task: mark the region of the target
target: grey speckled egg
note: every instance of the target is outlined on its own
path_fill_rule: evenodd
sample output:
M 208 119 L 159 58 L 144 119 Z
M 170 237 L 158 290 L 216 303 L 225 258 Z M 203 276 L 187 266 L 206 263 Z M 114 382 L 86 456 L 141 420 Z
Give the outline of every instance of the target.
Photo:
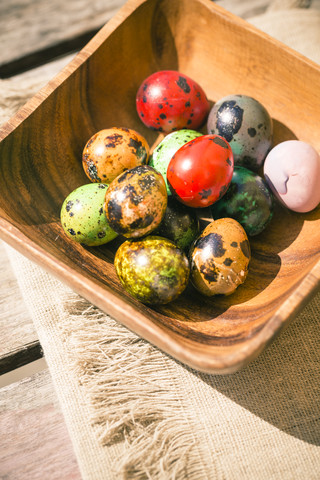
M 171 133 L 164 138 L 154 150 L 152 155 L 149 161 L 149 165 L 155 168 L 158 172 L 162 174 L 165 180 L 168 195 L 171 195 L 171 191 L 168 185 L 166 175 L 168 166 L 171 159 L 176 152 L 181 147 L 186 143 L 192 140 L 197 137 L 201 136 L 202 134 L 194 130 L 187 129 L 183 129 Z
M 243 166 L 256 171 L 262 165 L 267 154 L 271 147 L 273 130 L 272 120 L 269 114 L 263 105 L 252 97 L 241 95 L 229 95 L 217 101 L 211 110 L 208 117 L 207 128 L 209 134 L 216 134 L 221 136 L 229 142 L 233 152 L 235 165 Z
M 69 194 L 63 203 L 60 214 L 62 227 L 68 237 L 79 243 L 89 246 L 97 246 L 102 245 L 114 239 L 118 235 L 109 225 L 104 212 L 103 208 L 105 196 L 108 186 L 107 184 L 90 183 L 77 188 Z

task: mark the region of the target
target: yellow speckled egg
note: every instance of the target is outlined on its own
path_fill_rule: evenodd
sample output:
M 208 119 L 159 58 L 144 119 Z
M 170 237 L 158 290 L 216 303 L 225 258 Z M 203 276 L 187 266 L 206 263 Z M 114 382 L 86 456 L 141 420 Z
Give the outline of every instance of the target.
M 109 183 L 126 170 L 147 163 L 149 156 L 149 146 L 144 137 L 134 130 L 126 128 L 114 127 L 113 128 L 101 130 L 91 137 L 85 146 L 82 157 L 82 162 L 85 173 L 92 182 L 100 182 Z
M 109 186 L 105 198 L 104 210 L 110 226 L 116 232 L 123 235 L 128 238 L 137 238 L 148 234 L 157 228 L 162 220 L 167 206 L 167 196 L 166 185 L 162 175 L 153 168 L 147 165 L 141 165 L 126 171 L 117 177 Z
M 234 292 L 238 286 L 244 282 L 246 278 L 251 255 L 250 245 L 245 231 L 238 221 L 230 218 L 221 218 L 210 223 L 204 230 L 200 236 L 194 243 L 190 252 L 191 276 L 191 281 L 195 288 L 201 293 L 207 296 L 212 296 L 218 294 L 228 295 Z

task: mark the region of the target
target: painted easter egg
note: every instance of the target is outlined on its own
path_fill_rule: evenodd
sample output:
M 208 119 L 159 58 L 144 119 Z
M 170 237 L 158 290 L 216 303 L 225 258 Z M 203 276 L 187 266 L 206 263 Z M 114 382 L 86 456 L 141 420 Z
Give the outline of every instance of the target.
M 168 196 L 171 195 L 171 191 L 167 182 L 167 169 L 170 161 L 173 156 L 179 148 L 191 140 L 198 137 L 202 135 L 202 134 L 196 131 L 187 129 L 183 129 L 171 133 L 166 136 L 159 144 L 154 150 L 152 155 L 150 158 L 149 165 L 152 166 L 163 175 L 166 183 Z
M 192 140 L 184 145 L 175 153 L 170 162 L 167 171 L 167 178 L 169 186 L 174 197 L 182 203 L 190 207 L 200 208 L 209 206 L 221 198 L 226 192 L 231 181 L 234 167 L 232 151 L 229 144 L 222 138 L 216 135 L 203 135 Z
M 214 219 L 226 217 L 230 217 L 236 220 L 242 225 L 249 236 L 257 235 L 263 231 L 272 219 L 273 213 L 273 196 L 268 186 L 262 177 L 248 169 L 239 166 L 235 166 L 232 179 L 229 187 L 223 198 L 211 206 L 211 212 Z
M 136 106 L 139 117 L 146 126 L 154 130 L 167 133 L 184 128 L 188 128 L 197 130 L 206 120 L 209 110 L 209 103 L 205 93 L 199 84 L 192 79 L 177 71 L 165 70 L 154 73 L 144 80 L 137 91 L 136 100 Z
M 112 127 L 114 128 L 105 129 L 98 132 L 91 137 L 86 144 L 82 156 L 82 162 L 85 173 L 92 182 L 104 182 L 109 183 L 124 171 L 133 167 L 147 163 L 149 156 L 149 146 L 144 137 L 134 130 L 126 128 Z
M 264 176 L 274 194 L 281 203 L 291 210 L 298 212 L 308 212 L 317 207 L 320 202 L 320 156 L 313 146 L 305 142 L 296 140 L 291 140 L 280 143 L 272 149 L 265 160 L 264 169 Z
M 250 245 L 245 231 L 241 225 L 235 220 L 230 218 L 223 218 L 214 221 L 207 226 L 199 237 L 194 243 L 190 252 L 190 257 L 191 281 L 195 288 L 201 293 L 207 296 L 212 296 L 218 294 L 228 295 L 234 292 L 238 286 L 244 282 L 247 276 L 249 263 L 251 256 Z
M 104 207 L 107 219 L 111 227 L 117 232 L 128 238 L 136 238 L 148 234 L 158 227 L 162 219 L 166 209 L 167 203 L 167 197 L 166 186 L 162 175 L 153 168 L 146 165 L 142 165 L 131 169 L 127 170 L 116 178 L 110 185 L 106 193 Z
M 171 241 L 165 238 L 151 235 L 143 239 L 135 240 L 127 240 L 119 247 L 116 253 L 114 263 L 117 274 L 123 286 L 128 293 L 143 303 L 150 304 L 165 304 L 170 302 L 177 298 L 183 291 L 187 285 L 189 277 L 189 263 L 185 254 Z
M 95 246 L 102 245 L 114 239 L 118 235 L 110 226 L 106 218 L 103 210 L 104 200 L 108 185 L 104 184 L 98 184 L 90 183 L 77 188 L 68 195 L 64 201 L 62 206 L 60 215 L 62 227 L 68 237 L 77 242 L 89 246 Z
M 259 102 L 253 98 L 245 95 L 229 95 L 217 101 L 209 113 L 207 124 L 207 130 L 209 134 L 216 134 L 221 136 L 229 142 L 233 152 L 235 165 L 243 166 L 253 170 L 258 170 L 262 164 L 272 144 L 273 124 L 270 116 L 265 107 Z
M 168 197 L 168 204 L 162 221 L 156 232 L 157 235 L 171 239 L 180 249 L 187 251 L 193 241 L 197 238 L 200 233 L 199 221 L 195 210 L 184 205 L 176 200 L 172 197 Z

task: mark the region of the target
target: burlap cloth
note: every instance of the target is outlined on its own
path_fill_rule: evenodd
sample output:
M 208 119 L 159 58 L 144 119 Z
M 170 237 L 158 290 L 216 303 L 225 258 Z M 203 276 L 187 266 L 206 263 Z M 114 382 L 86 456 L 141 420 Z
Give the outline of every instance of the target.
M 36 327 L 60 402 L 84 479 L 101 480 L 124 478 L 131 479 L 225 479 L 320 479 L 320 423 L 319 386 L 320 294 L 315 298 L 291 325 L 260 357 L 241 372 L 227 376 L 212 376 L 195 372 L 181 365 L 130 332 L 12 249 L 6 249 L 19 282 L 22 294 Z M 275 2 L 266 7 L 266 2 L 234 2 L 226 0 L 220 3 L 320 63 L 320 10 L 307 1 Z M 19 78 L 1 82 L 1 121 L 5 120 L 48 79 L 45 67 L 37 76 L 24 77 L 23 87 Z

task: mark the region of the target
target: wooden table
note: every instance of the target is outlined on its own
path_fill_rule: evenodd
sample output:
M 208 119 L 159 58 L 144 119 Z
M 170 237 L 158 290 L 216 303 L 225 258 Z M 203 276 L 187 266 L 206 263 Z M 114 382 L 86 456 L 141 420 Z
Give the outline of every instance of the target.
M 6 255 L 4 243 L 0 242 L 0 387 L 0 479 L 10 480 L 31 479 L 62 480 L 81 478 L 71 443 L 56 396 L 49 372 L 47 368 L 37 373 L 5 386 L 12 377 L 12 372 L 18 367 L 29 364 L 28 373 L 34 369 L 32 362 L 42 357 L 41 347 L 31 319 L 23 302 L 17 282 Z M 17 83 L 16 74 L 22 79 L 27 75 L 31 79 L 38 73 L 35 68 L 46 63 L 50 73 L 49 78 L 53 77 L 71 57 L 76 52 L 81 49 L 102 25 L 110 19 L 126 0 L 67 0 L 56 0 L 52 3 L 48 0 L 3 0 L 0 4 L 1 47 L 0 60 L 0 79 L 13 79 Z M 18 377 L 23 377 L 24 372 L 19 371 Z

